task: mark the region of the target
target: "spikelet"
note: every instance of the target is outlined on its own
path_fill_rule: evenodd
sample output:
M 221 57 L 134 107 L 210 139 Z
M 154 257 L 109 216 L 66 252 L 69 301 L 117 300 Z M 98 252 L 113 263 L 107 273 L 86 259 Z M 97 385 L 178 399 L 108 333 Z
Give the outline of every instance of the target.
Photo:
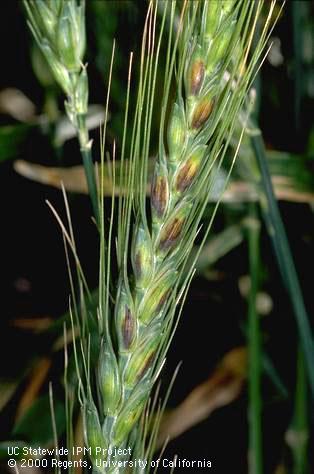
M 166 165 L 163 163 L 157 162 L 155 168 L 154 175 L 152 180 L 151 193 L 151 207 L 153 220 L 154 222 L 158 221 L 161 222 L 167 210 L 168 205 L 169 201 L 169 184 L 168 171 Z
M 169 154 L 169 160 L 173 162 L 177 162 L 180 158 L 184 149 L 187 137 L 186 118 L 185 120 L 184 103 L 182 98 L 174 104 L 170 119 L 167 133 Z
M 93 401 L 86 399 L 84 403 L 83 410 L 83 415 L 84 437 L 85 445 L 89 447 L 91 451 L 91 457 L 94 463 L 98 459 L 97 452 L 96 448 L 101 447 L 105 449 L 108 445 L 107 446 L 105 438 L 103 435 L 102 427 L 101 427 L 97 409 Z
M 78 118 L 86 115 L 88 104 L 88 80 L 83 60 L 86 44 L 84 0 L 56 0 L 49 2 L 41 0 L 24 0 L 24 5 L 28 15 L 29 24 L 39 48 L 41 49 L 56 80 L 66 95 L 65 107 L 68 117 L 76 129 L 82 128 L 82 121 Z M 80 137 L 81 146 L 88 146 L 88 135 L 83 143 L 82 137 L 87 134 L 85 130 L 81 130 Z
M 131 252 L 132 265 L 136 284 L 137 288 L 144 288 L 148 285 L 152 275 L 154 267 L 154 259 L 152 245 L 150 235 L 148 230 L 146 226 L 138 219 L 136 226 Z
M 102 342 L 99 358 L 98 373 L 98 380 L 103 406 L 103 413 L 105 416 L 115 414 L 121 397 L 121 384 L 117 361 L 112 348 L 104 342 Z
M 129 351 L 134 343 L 137 336 L 137 322 L 135 314 L 134 304 L 130 292 L 123 283 L 121 283 L 117 297 L 115 308 L 115 315 L 116 335 L 117 333 L 119 351 L 122 352 Z
M 196 181 L 196 178 L 201 167 L 202 161 L 204 157 L 207 147 L 206 145 L 197 145 L 191 152 L 178 168 L 174 177 L 174 187 L 176 192 L 182 194 L 189 190 L 190 186 Z

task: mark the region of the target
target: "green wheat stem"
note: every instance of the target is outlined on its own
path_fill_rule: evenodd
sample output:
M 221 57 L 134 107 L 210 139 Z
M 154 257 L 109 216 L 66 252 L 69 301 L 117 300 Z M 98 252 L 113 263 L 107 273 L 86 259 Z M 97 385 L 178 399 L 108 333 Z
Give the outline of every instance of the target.
M 309 435 L 309 424 L 308 401 L 308 387 L 303 353 L 299 346 L 298 350 L 296 386 L 295 395 L 294 412 L 292 425 L 289 431 L 291 432 L 294 439 L 291 442 L 291 448 L 293 456 L 293 474 L 305 474 L 308 472 L 307 467 Z
M 248 411 L 249 431 L 249 474 L 263 474 L 262 436 L 262 404 L 261 385 L 262 363 L 262 355 L 261 338 L 259 316 L 256 308 L 256 304 L 260 275 L 260 263 L 259 259 L 260 247 L 260 224 L 258 218 L 255 203 L 250 204 L 250 220 L 248 226 L 249 263 L 251 282 L 248 305 L 248 350 L 249 358 L 248 381 L 249 403 Z
M 294 312 L 300 337 L 301 346 L 304 353 L 310 388 L 314 397 L 314 347 L 311 327 L 309 322 L 309 318 L 306 310 L 294 262 L 288 240 L 274 193 L 266 159 L 264 142 L 261 134 L 255 134 L 250 138 L 260 172 L 260 181 L 259 192 L 261 208 L 275 252 L 283 282 L 288 292 Z
M 88 192 L 90 197 L 95 218 L 98 227 L 100 222 L 99 217 L 98 192 L 95 174 L 95 169 L 92 157 L 91 144 L 88 137 L 88 132 L 85 119 L 77 132 L 78 136 L 84 169 L 88 188 Z

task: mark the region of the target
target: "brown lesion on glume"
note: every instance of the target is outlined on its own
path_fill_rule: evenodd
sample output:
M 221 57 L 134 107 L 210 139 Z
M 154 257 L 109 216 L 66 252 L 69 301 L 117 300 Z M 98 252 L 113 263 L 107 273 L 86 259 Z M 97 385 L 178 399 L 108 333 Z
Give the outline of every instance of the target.
M 183 192 L 188 188 L 189 188 L 192 183 L 193 180 L 197 173 L 198 169 L 198 167 L 196 163 L 191 159 L 185 163 L 179 171 L 176 180 L 176 187 L 177 191 L 182 192 Z
M 191 94 L 195 96 L 199 93 L 203 83 L 205 72 L 205 67 L 203 61 L 200 60 L 196 60 L 193 65 L 191 71 Z
M 135 269 L 135 273 L 138 279 L 139 278 L 142 276 L 142 260 L 141 253 L 139 252 L 137 252 L 135 256 L 134 263 Z
M 155 351 L 153 351 L 147 358 L 138 374 L 137 381 L 137 382 L 141 380 L 145 375 L 151 366 L 154 360 L 155 355 Z
M 126 305 L 125 306 L 125 313 L 122 330 L 123 338 L 124 345 L 126 349 L 129 349 L 133 341 L 135 328 L 134 319 L 131 312 L 130 308 Z
M 176 241 L 180 235 L 184 223 L 184 219 L 176 217 L 168 224 L 166 226 L 162 233 L 161 240 L 160 238 L 159 248 L 162 250 L 168 250 Z
M 167 301 L 169 296 L 171 292 L 168 288 L 161 297 L 156 308 L 156 313 L 159 313 L 163 308 L 163 307 Z
M 152 206 L 156 213 L 159 218 L 163 216 L 164 212 L 165 212 L 168 201 L 168 195 L 169 193 L 167 180 L 165 176 L 155 176 L 153 180 L 151 192 L 151 200 Z
M 209 117 L 213 109 L 214 103 L 215 102 L 211 99 L 206 98 L 202 100 L 201 101 L 196 107 L 193 114 L 191 125 L 192 128 L 197 130 L 203 126 Z

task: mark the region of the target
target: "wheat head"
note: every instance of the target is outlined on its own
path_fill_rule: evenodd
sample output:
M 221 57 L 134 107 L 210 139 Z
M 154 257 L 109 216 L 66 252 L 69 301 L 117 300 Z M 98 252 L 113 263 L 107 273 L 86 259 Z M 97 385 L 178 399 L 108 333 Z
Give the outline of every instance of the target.
M 100 213 L 100 236 L 101 244 L 98 321 L 99 325 L 99 352 L 95 379 L 96 387 L 92 387 L 89 363 L 90 348 L 82 343 L 86 387 L 78 370 L 84 429 L 85 443 L 91 450 L 91 457 L 95 472 L 119 473 L 127 470 L 101 463 L 110 461 L 110 453 L 115 448 L 134 447 L 143 433 L 138 430 L 139 420 L 164 362 L 166 353 L 173 336 L 176 308 L 182 302 L 194 269 L 189 270 L 187 278 L 182 280 L 183 270 L 197 234 L 210 192 L 223 162 L 237 117 L 246 97 L 268 37 L 268 20 L 250 61 L 247 60 L 257 19 L 261 11 L 263 1 L 258 1 L 256 10 L 251 0 L 197 0 L 178 2 L 182 9 L 176 9 L 176 2 L 150 2 L 147 16 L 145 38 L 141 62 L 141 75 L 128 175 L 121 189 L 129 187 L 128 197 L 119 200 L 117 247 L 119 274 L 113 305 L 110 300 L 110 271 L 105 274 L 104 260 L 110 270 L 110 246 L 105 245 L 103 207 Z M 82 64 L 85 45 L 84 2 L 73 0 L 25 1 L 30 27 L 67 98 L 66 105 L 67 114 L 78 131 L 81 148 L 89 147 L 88 136 L 84 122 L 87 109 L 88 91 L 86 69 Z M 161 30 L 165 29 L 166 19 L 171 19 L 160 125 L 159 150 L 152 179 L 149 209 L 146 204 L 147 162 L 150 140 L 149 133 L 156 86 L 155 81 L 162 33 L 155 42 L 157 8 L 160 4 L 164 10 Z M 168 118 L 167 112 L 170 102 L 170 83 L 175 75 L 177 95 Z M 114 226 L 111 220 L 109 232 L 110 237 Z M 271 2 L 270 16 L 274 6 Z M 176 55 L 179 59 L 175 69 Z

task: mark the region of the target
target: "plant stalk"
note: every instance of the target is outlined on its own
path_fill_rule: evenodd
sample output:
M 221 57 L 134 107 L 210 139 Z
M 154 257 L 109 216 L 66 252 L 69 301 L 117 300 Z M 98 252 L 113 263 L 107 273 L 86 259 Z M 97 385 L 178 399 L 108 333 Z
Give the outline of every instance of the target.
M 291 440 L 291 446 L 293 457 L 293 474 L 307 474 L 307 455 L 309 432 L 308 412 L 307 405 L 307 388 L 306 373 L 304 363 L 304 357 L 302 352 L 299 347 L 298 353 L 297 366 L 297 375 L 295 397 L 294 415 L 293 420 L 292 427 L 290 431 L 293 435 L 294 440 Z
M 294 312 L 300 337 L 301 345 L 304 354 L 311 392 L 314 398 L 314 348 L 311 328 L 308 315 L 305 306 L 295 266 L 287 237 L 276 199 L 274 193 L 270 175 L 266 160 L 264 143 L 261 133 L 250 138 L 260 172 L 260 182 L 259 191 L 261 210 L 273 245 L 279 268 L 284 284 L 288 292 Z
M 88 131 L 86 125 L 86 120 L 84 115 L 78 116 L 78 121 L 79 125 L 77 131 L 80 147 L 86 178 L 88 188 L 88 192 L 90 197 L 97 226 L 99 227 L 100 220 L 99 219 L 99 215 L 98 196 L 96 180 L 95 175 L 95 169 L 93 163 L 91 149 L 92 142 L 89 140 L 89 136 Z
M 248 342 L 249 364 L 248 374 L 249 404 L 248 410 L 249 432 L 249 474 L 262 474 L 263 470 L 262 439 L 262 420 L 261 416 L 262 412 L 261 385 L 262 361 L 262 354 L 259 317 L 256 308 L 256 302 L 259 284 L 260 264 L 259 258 L 260 224 L 257 217 L 256 206 L 253 202 L 250 206 L 250 223 L 248 229 L 249 262 L 251 281 L 251 285 L 248 304 Z

